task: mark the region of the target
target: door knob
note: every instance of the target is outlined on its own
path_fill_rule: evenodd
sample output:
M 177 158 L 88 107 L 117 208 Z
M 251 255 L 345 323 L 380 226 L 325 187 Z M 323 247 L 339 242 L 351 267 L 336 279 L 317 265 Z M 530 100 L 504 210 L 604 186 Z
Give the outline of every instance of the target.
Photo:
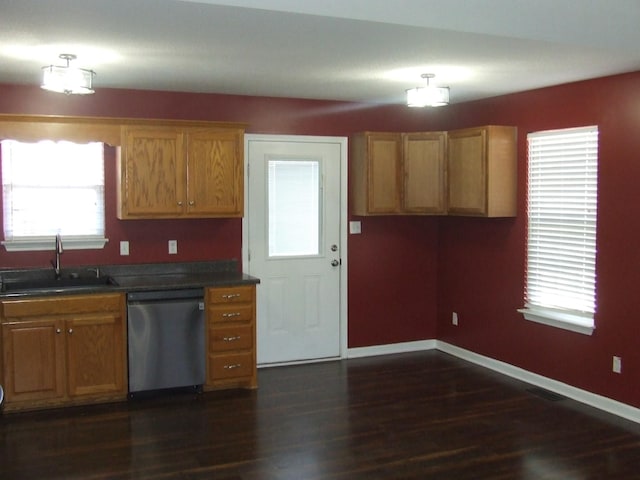
M 336 259 L 334 259 L 333 261 L 332 259 L 331 265 L 334 267 L 336 267 L 340 265 L 340 261 Z

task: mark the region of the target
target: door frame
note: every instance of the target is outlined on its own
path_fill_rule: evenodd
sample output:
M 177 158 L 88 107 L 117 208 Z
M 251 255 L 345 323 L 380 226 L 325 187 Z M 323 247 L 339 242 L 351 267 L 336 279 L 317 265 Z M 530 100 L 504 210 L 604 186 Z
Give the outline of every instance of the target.
M 249 141 L 262 141 L 300 143 L 336 143 L 340 145 L 340 217 L 339 221 L 340 235 L 340 257 L 341 261 L 339 298 L 340 358 L 347 358 L 348 336 L 348 306 L 347 302 L 348 296 L 348 235 L 347 231 L 348 211 L 348 137 L 326 136 L 291 135 L 266 134 L 245 134 L 244 141 L 244 215 L 242 219 L 242 257 L 243 269 L 250 275 L 249 265 L 249 205 Z M 315 360 L 308 361 L 288 362 L 286 364 L 299 363 L 311 363 Z M 259 321 L 260 312 L 256 311 L 256 321 Z M 269 364 L 269 366 L 277 366 L 277 364 Z

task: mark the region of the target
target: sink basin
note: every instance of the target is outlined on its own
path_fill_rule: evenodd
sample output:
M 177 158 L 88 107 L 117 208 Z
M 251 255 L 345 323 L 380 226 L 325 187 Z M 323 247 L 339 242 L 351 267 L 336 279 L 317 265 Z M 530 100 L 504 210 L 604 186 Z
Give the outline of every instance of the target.
M 101 286 L 118 286 L 117 282 L 110 276 L 103 276 L 99 277 L 65 277 L 58 279 L 53 278 L 43 279 L 29 279 L 13 281 L 9 281 L 2 283 L 2 292 L 14 292 L 21 291 L 44 290 L 90 289 Z

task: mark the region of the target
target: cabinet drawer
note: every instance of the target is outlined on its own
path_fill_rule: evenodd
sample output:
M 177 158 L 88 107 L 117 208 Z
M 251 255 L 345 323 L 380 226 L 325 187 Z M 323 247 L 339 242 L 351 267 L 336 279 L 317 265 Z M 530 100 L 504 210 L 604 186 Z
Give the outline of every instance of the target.
M 44 315 L 48 316 L 56 314 L 77 314 L 108 311 L 119 311 L 123 307 L 124 295 L 118 293 L 114 294 L 94 294 L 27 298 L 19 300 L 7 300 L 1 302 L 2 308 L 2 313 L 4 317 L 23 317 Z
M 250 322 L 253 318 L 253 304 L 233 304 L 231 305 L 215 305 L 209 306 L 208 317 L 213 323 L 230 322 Z
M 252 352 L 245 352 L 247 353 L 242 353 L 223 355 L 214 355 L 210 357 L 210 370 L 212 377 L 216 380 L 226 379 L 238 377 L 248 377 L 253 374 L 254 364 Z
M 254 294 L 254 286 L 241 286 L 239 287 L 217 288 L 212 288 L 208 289 L 208 302 L 217 304 L 236 303 L 241 303 L 245 302 L 249 303 L 253 302 Z
M 253 348 L 253 327 L 249 325 L 240 325 L 231 327 L 219 328 L 214 328 L 210 329 L 210 352 L 215 353 L 233 350 L 245 350 Z

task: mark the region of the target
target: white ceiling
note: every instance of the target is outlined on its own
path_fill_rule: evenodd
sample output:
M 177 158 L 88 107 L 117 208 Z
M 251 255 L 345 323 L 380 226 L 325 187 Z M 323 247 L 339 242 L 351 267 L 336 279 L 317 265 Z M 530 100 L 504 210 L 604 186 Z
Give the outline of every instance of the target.
M 0 83 L 38 85 L 43 64 L 62 64 L 57 55 L 71 52 L 78 56 L 77 66 L 96 70 L 95 89 L 104 87 L 393 103 L 403 103 L 405 89 L 422 84 L 421 73 L 436 73 L 434 84 L 451 87 L 451 99 L 454 103 L 613 74 L 640 70 L 640 0 L 212 0 L 0 0 Z

